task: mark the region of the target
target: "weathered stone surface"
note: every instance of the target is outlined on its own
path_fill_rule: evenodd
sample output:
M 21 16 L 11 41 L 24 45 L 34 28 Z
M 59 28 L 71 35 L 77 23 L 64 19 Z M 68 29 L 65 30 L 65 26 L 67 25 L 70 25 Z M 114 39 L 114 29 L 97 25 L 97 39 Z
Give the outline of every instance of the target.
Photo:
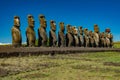
M 54 47 L 57 46 L 57 42 L 56 29 L 56 22 L 52 20 L 50 22 L 50 29 L 51 27 L 49 34 L 49 45 L 50 47 Z
M 46 30 L 47 26 L 47 22 L 44 15 L 40 15 L 39 18 L 40 22 L 40 26 L 38 30 L 38 46 L 42 46 L 43 47 L 47 46 L 47 43 L 48 39 Z
M 64 22 L 61 22 L 59 23 L 60 29 L 58 33 L 58 46 L 61 47 L 65 47 L 65 37 L 64 30 L 65 32 Z
M 27 42 L 27 46 L 28 46 L 30 47 L 35 46 L 36 36 L 34 29 L 34 21 L 35 23 L 33 16 L 32 15 L 28 15 L 28 26 L 26 30 L 26 34 Z
M 13 26 L 11 31 L 12 33 L 12 44 L 14 47 L 18 47 L 21 46 L 22 40 L 22 38 L 20 30 L 20 18 L 18 16 L 14 16 L 14 26 Z

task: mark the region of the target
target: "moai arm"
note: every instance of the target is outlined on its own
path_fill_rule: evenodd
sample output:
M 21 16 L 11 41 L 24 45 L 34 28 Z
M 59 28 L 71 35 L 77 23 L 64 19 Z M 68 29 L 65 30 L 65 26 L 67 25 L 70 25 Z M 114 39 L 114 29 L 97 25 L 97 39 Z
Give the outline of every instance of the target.
M 34 31 L 32 31 L 29 27 L 26 32 L 26 35 L 28 40 L 29 46 L 35 46 L 35 41 L 36 39 Z
M 65 33 L 59 32 L 60 40 L 61 38 L 61 43 L 65 42 L 64 41 L 64 37 L 65 39 L 64 34 Z
M 57 40 L 55 32 L 51 31 L 51 35 L 53 39 L 53 42 L 57 42 Z
M 47 39 L 45 31 L 41 28 L 40 27 L 40 32 L 39 30 L 40 34 L 41 38 L 42 36 L 42 45 L 46 40 L 47 42 Z
M 14 29 L 12 29 L 12 37 L 14 42 L 17 43 L 21 41 L 21 39 L 20 32 L 18 30 Z
M 26 43 L 29 43 L 29 46 L 32 41 L 31 32 L 30 34 L 29 30 L 28 28 L 26 32 L 27 40 L 28 42 Z

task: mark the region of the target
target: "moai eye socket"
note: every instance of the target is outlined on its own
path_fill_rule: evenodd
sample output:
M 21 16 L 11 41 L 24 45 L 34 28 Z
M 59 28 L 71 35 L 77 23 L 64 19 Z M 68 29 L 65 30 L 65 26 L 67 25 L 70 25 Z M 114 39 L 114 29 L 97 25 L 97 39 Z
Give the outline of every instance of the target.
M 39 18 L 45 18 L 45 16 L 41 14 L 40 13 Z
M 52 20 L 49 22 L 54 23 L 54 21 Z
M 33 18 L 33 16 L 32 15 L 28 15 L 28 18 Z

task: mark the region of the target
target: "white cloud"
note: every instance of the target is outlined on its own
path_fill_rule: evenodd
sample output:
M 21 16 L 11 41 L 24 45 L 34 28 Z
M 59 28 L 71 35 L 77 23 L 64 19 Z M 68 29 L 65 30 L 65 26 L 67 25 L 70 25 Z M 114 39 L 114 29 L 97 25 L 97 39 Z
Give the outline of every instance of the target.
M 8 45 L 12 43 L 10 43 L 0 43 L 0 45 Z

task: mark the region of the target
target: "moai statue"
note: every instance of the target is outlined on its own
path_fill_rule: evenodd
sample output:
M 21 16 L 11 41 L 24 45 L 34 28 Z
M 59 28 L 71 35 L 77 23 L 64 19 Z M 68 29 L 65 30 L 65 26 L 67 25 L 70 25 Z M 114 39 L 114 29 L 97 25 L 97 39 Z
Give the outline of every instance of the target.
M 66 27 L 67 27 L 66 40 L 66 46 L 69 47 L 73 46 L 74 40 L 73 41 L 73 36 L 72 32 L 71 25 L 67 25 Z
M 73 36 L 74 42 L 74 46 L 78 47 L 79 45 L 79 38 L 78 31 L 76 27 L 72 27 L 73 31 Z
M 22 42 L 22 39 L 20 29 L 20 18 L 18 16 L 14 16 L 14 26 L 13 26 L 11 31 L 12 33 L 12 45 L 15 47 L 20 47 Z
M 58 33 L 58 46 L 61 47 L 65 47 L 65 37 L 64 30 L 65 32 L 64 22 L 61 22 L 59 23 L 60 29 Z
M 36 37 L 34 29 L 34 21 L 35 23 L 33 16 L 32 15 L 28 15 L 28 26 L 26 30 L 27 44 L 27 46 L 31 47 L 35 46 Z
M 113 37 L 112 33 L 109 32 L 111 32 L 109 28 L 108 28 L 106 29 L 105 30 L 105 35 L 106 43 L 106 47 L 113 47 Z
M 100 47 L 105 47 L 106 45 L 105 33 L 103 32 L 101 33 L 100 34 Z
M 95 44 L 93 32 L 91 31 L 89 31 L 89 38 L 90 42 L 89 40 L 90 44 L 90 47 L 94 47 L 94 42 Z
M 95 43 L 95 47 L 99 47 L 100 40 L 99 29 L 98 25 L 96 23 L 94 26 L 94 37 Z
M 80 47 L 84 46 L 84 42 L 83 31 L 82 26 L 80 26 L 79 28 L 78 26 L 79 36 L 79 41 L 80 39 L 79 44 Z
M 85 28 L 84 31 L 84 47 L 89 47 L 89 33 L 87 28 Z
M 49 46 L 52 47 L 56 47 L 57 46 L 57 42 L 56 29 L 56 22 L 52 20 L 50 22 L 50 26 L 51 28 L 49 34 Z
M 45 16 L 44 15 L 40 15 L 39 18 L 40 22 L 40 26 L 38 30 L 38 46 L 42 46 L 43 47 L 47 46 L 47 43 L 48 39 L 46 30 L 47 24 L 46 19 L 45 21 Z

